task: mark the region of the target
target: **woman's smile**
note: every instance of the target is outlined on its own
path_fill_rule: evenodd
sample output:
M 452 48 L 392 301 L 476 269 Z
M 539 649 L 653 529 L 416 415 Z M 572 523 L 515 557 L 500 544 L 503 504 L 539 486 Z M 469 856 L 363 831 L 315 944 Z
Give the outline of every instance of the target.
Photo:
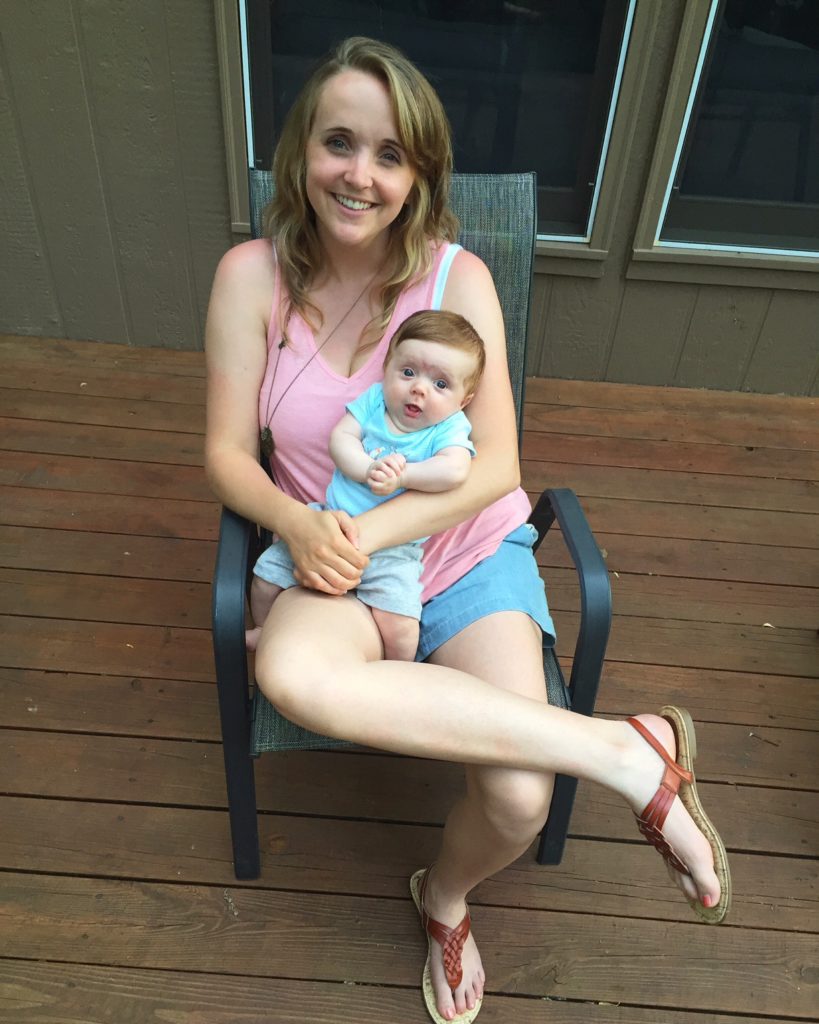
M 356 199 L 340 194 L 334 194 L 334 197 L 339 204 L 346 209 L 357 211 L 367 210 L 373 208 L 376 204 L 364 200 Z

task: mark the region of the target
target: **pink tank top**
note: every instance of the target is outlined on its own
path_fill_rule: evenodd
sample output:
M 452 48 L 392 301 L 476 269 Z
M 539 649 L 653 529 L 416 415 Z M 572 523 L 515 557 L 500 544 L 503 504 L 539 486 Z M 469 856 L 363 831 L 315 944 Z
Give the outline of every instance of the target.
M 416 311 L 440 308 L 446 280 L 452 260 L 461 247 L 445 243 L 434 249 L 432 269 L 424 278 L 406 288 L 400 297 L 383 337 L 366 362 L 349 378 L 334 372 L 316 352 L 313 333 L 301 316 L 294 312 L 288 325 L 288 345 L 279 349 L 280 333 L 281 283 L 277 272 L 267 340 L 268 360 L 259 400 L 259 425 L 264 427 L 272 417 L 271 428 L 276 446 L 270 461 L 276 483 L 285 493 L 303 502 L 323 501 L 334 467 L 328 451 L 329 433 L 346 412 L 346 405 L 383 376 L 383 362 L 391 337 L 403 320 Z M 505 535 L 526 521 L 532 508 L 524 491 L 519 488 L 469 520 L 429 539 L 424 546 L 423 597 L 424 602 L 447 588 L 483 559 L 496 551 Z

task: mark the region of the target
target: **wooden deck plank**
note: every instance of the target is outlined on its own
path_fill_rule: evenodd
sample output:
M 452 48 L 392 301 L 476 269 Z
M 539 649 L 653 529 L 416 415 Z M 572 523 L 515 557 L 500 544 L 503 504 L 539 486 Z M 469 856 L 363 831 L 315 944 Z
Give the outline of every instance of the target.
M 166 401 L 172 401 L 191 408 L 193 416 L 199 416 L 204 402 L 205 382 L 196 375 L 175 375 L 170 373 L 133 370 L 121 370 L 113 374 L 109 368 L 89 366 L 80 363 L 44 370 L 40 364 L 33 362 L 16 367 L 8 367 L 9 371 L 3 382 L 6 388 L 27 391 L 42 391 L 45 411 L 49 394 L 62 394 L 122 399 L 132 401 L 153 401 L 161 394 Z M 47 372 L 47 391 L 44 387 L 43 374 Z
M 211 628 L 211 591 L 208 583 L 0 567 L 0 613 L 62 619 L 69 607 L 72 619 Z M 610 574 L 616 622 L 623 616 L 684 621 L 812 630 L 817 619 L 819 589 L 684 578 Z M 543 568 L 551 610 L 577 612 L 581 606 L 577 575 L 571 568 Z
M 594 533 L 619 533 L 632 535 L 717 541 L 768 546 L 819 549 L 819 515 L 815 514 L 750 509 L 746 510 L 727 509 L 716 506 L 592 497 L 582 497 L 581 503 Z M 529 497 L 535 501 L 540 496 L 533 493 Z
M 0 838 L 0 870 L 151 880 L 403 898 L 410 873 L 436 856 L 440 827 L 264 814 L 260 820 L 262 871 L 260 879 L 237 883 L 233 876 L 227 817 L 225 811 L 109 803 L 5 797 L 0 804 L 6 826 Z M 478 886 L 471 897 L 470 904 L 690 921 L 690 910 L 682 898 L 675 899 L 661 860 L 640 843 L 570 839 L 562 866 L 538 866 L 533 847 L 500 874 Z M 730 926 L 767 928 L 775 918 L 777 930 L 819 931 L 819 866 L 814 859 L 737 853 L 731 859 L 736 894 Z
M 221 738 L 215 684 L 209 682 L 73 673 L 2 667 L 0 671 L 0 726 L 14 728 L 122 735 L 219 742 Z
M 10 525 L 49 529 L 127 534 L 144 536 L 215 540 L 218 536 L 220 506 L 213 502 L 79 492 L 68 492 L 15 486 L 11 487 L 0 485 L 0 522 Z
M 40 795 L 60 799 L 150 803 L 190 807 L 225 807 L 226 795 L 220 747 L 213 743 L 64 733 L 42 733 L 33 729 L 1 732 L 0 765 L 8 794 L 22 796 Z M 743 727 L 712 724 L 701 728 L 703 746 L 708 742 L 711 755 L 702 754 L 697 764 L 704 804 L 719 821 L 726 844 L 732 849 L 804 856 L 819 847 L 819 795 L 814 791 L 816 734 L 768 729 L 754 737 Z M 261 758 L 256 767 L 258 806 L 268 812 L 439 824 L 464 785 L 460 766 L 373 753 L 289 752 Z M 575 835 L 635 840 L 634 823 L 617 799 L 604 792 L 582 784 L 571 831 Z M 62 771 L 53 772 L 55 758 Z
M 767 673 L 745 673 L 681 668 L 677 666 L 647 666 L 639 674 L 630 664 L 608 661 L 604 669 L 598 704 L 601 711 L 627 716 L 640 706 L 660 706 L 664 703 L 688 706 L 697 721 L 734 723 L 753 727 L 767 725 L 816 731 L 819 727 L 819 690 L 814 679 L 782 677 Z
M 163 626 L 184 626 L 209 630 L 211 623 L 211 588 L 209 583 L 108 576 L 8 568 L 0 568 L 0 614 L 45 618 L 63 618 L 69 611 L 72 620 L 116 622 Z
M 0 387 L 0 406 L 5 416 L 22 419 L 42 419 L 45 405 L 47 420 L 52 423 L 101 425 L 135 429 L 171 430 L 182 433 L 203 434 L 205 425 L 204 408 L 170 401 L 127 400 L 88 395 L 83 391 L 79 402 L 76 394 L 55 392 L 30 391 Z
M 88 674 L 0 667 L 0 726 L 72 732 L 76 731 L 177 739 L 220 739 L 216 696 L 212 681 L 157 679 L 109 674 Z M 609 661 L 605 667 L 598 703 L 600 713 L 625 717 L 641 706 L 660 706 L 666 702 L 687 706 L 697 721 L 744 725 L 751 729 L 771 727 L 819 732 L 819 689 L 811 679 L 759 674 L 685 669 L 674 666 L 646 666 L 639 672 L 631 665 Z M 566 659 L 563 667 L 568 678 L 571 663 Z
M 671 444 L 661 441 L 625 438 L 589 437 L 580 435 L 528 432 L 524 434 L 522 457 L 529 460 L 554 459 L 559 455 L 560 460 L 573 464 L 605 465 L 611 467 L 636 468 L 729 475 L 816 481 L 819 477 L 819 455 L 813 451 L 778 450 L 758 447 L 678 442 Z
M 23 1024 L 104 1024 L 130 1016 L 218 1024 L 271 1019 L 295 1022 L 426 1020 L 417 987 L 424 946 L 405 887 L 408 871 L 433 858 L 445 814 L 464 784 L 459 767 L 367 751 L 267 756 L 256 765 L 264 873 L 257 882 L 234 883 L 209 633 L 209 584 L 218 516 L 202 467 L 203 355 L 1 335 L 3 436 L 0 448 L 0 759 L 6 796 L 0 796 L 0 865 L 10 909 L 0 925 L 0 960 L 0 1019 Z M 659 857 L 639 839 L 631 816 L 612 794 L 581 783 L 564 864 L 541 869 L 529 853 L 473 893 L 476 923 L 491 989 L 480 1020 L 690 1024 L 807 1019 L 814 1007 L 819 797 L 814 777 L 819 738 L 819 558 L 819 400 L 559 381 L 528 382 L 525 487 L 568 486 L 578 493 L 607 556 L 616 612 L 597 713 L 619 716 L 668 701 L 688 705 L 698 723 L 702 800 L 729 844 L 736 902 L 723 929 L 702 929 L 670 886 Z M 558 535 L 540 553 L 567 670 L 578 621 L 578 585 Z
M 80 624 L 72 619 L 42 619 L 20 616 L 0 616 L 0 637 L 7 650 L 5 661 L 9 667 L 29 667 L 48 671 L 109 672 L 154 678 L 154 672 L 161 678 L 208 680 L 215 678 L 210 631 L 167 626 L 155 626 L 113 622 L 87 622 Z
M 133 348 L 123 344 L 97 341 L 90 343 L 79 340 L 40 337 L 33 339 L 28 336 L 0 334 L 0 355 L 10 374 L 15 373 L 22 367 L 36 366 L 44 371 L 56 366 L 80 368 L 101 367 L 108 369 L 127 369 L 133 372 L 150 372 L 165 375 L 181 375 L 205 378 L 204 354 L 200 352 L 167 349 Z
M 113 622 L 85 622 L 81 629 L 73 619 L 0 615 L 0 635 L 8 650 L 5 660 L 10 667 L 30 667 L 44 670 L 139 675 L 153 678 L 213 679 L 211 640 L 207 630 Z M 813 630 L 713 623 L 700 623 L 695 642 L 690 621 L 647 620 L 623 616 L 609 642 L 609 657 L 616 661 L 750 672 L 802 677 L 816 675 L 818 637 Z M 555 611 L 559 648 L 565 655 L 572 651 L 579 623 L 577 612 Z M 138 546 L 136 551 L 120 558 L 138 557 Z
M 753 417 L 761 415 L 767 418 L 785 417 L 789 419 L 796 418 L 804 422 L 816 422 L 814 413 L 819 412 L 819 399 L 799 396 L 767 395 L 717 390 L 643 385 L 634 385 L 541 378 L 529 378 L 527 382 L 526 401 L 534 404 L 549 403 L 587 408 L 608 409 L 651 409 L 683 411 L 695 411 L 717 419 L 728 413 Z
M 0 524 L 0 565 L 12 568 L 113 575 L 197 581 L 209 578 L 215 558 L 215 546 L 212 541 L 166 536 L 153 536 L 73 530 L 68 535 L 62 530 Z M 611 572 L 622 574 L 638 574 L 802 587 L 815 594 L 817 554 L 805 549 L 786 549 L 756 545 L 597 533 L 597 539 Z M 556 528 L 536 552 L 540 567 L 569 568 L 573 564 Z M 203 531 L 209 530 L 210 511 L 201 523 Z
M 743 582 L 815 588 L 817 581 L 817 552 L 804 549 L 785 549 L 756 544 L 734 544 L 702 540 L 684 540 L 672 538 L 634 536 L 598 531 L 596 538 L 610 570 L 614 572 L 730 580 Z M 559 530 L 548 536 L 537 552 L 537 561 L 541 566 L 570 564 L 566 549 L 559 539 Z
M 217 502 L 182 500 L 167 496 L 149 497 L 78 491 L 67 493 L 63 490 L 0 484 L 0 515 L 4 523 L 37 527 L 173 536 L 180 535 L 214 539 L 218 527 L 219 507 Z M 739 511 L 712 506 L 586 497 L 581 502 L 594 532 L 721 542 L 807 549 L 819 549 L 819 515 L 762 510 Z M 819 555 L 808 556 L 816 562 L 819 579 Z M 529 495 L 533 503 L 540 496 L 533 492 Z
M 752 583 L 730 580 L 708 580 L 700 578 L 610 572 L 614 616 L 637 616 L 643 618 L 668 618 L 698 622 L 739 623 L 758 626 L 768 622 L 773 626 L 806 629 L 814 628 L 819 612 L 819 587 L 795 587 L 783 583 L 775 584 Z M 581 607 L 577 573 L 572 569 L 557 567 L 544 567 L 541 572 L 546 582 L 550 608 L 576 611 Z
M 213 496 L 208 487 L 203 469 L 197 466 L 172 466 L 123 460 L 12 452 L 0 450 L 0 483 L 13 486 L 38 487 L 68 492 L 83 491 L 97 494 L 142 496 L 213 503 Z
M 42 420 L 38 421 L 0 417 L 0 429 L 4 436 L 4 447 L 13 451 L 114 459 L 126 458 L 130 461 L 159 462 L 170 465 L 203 466 L 203 440 L 199 435 L 152 430 L 142 430 L 81 424 L 59 425 Z
M 664 501 L 672 503 L 793 512 L 816 513 L 819 502 L 819 484 L 813 480 L 775 479 L 701 472 L 697 469 L 687 472 L 602 465 L 586 465 L 557 461 L 559 453 L 553 450 L 545 460 L 522 460 L 522 474 L 527 491 L 540 493 L 544 488 L 567 487 L 584 497 L 595 496 L 631 500 L 638 496 L 643 501 Z
M 417 966 L 425 948 L 412 901 L 233 888 L 189 886 L 16 873 L 7 880 L 3 893 L 7 956 L 29 959 L 47 956 L 59 961 L 128 967 L 138 955 L 141 967 L 408 986 L 417 984 Z M 690 1009 L 807 1017 L 814 1011 L 816 991 L 810 980 L 817 970 L 815 938 L 784 932 L 776 943 L 770 931 L 745 928 L 706 929 L 698 925 L 625 918 L 482 906 L 474 908 L 474 924 L 493 969 L 489 992 L 525 991 L 531 995 L 616 1002 L 634 1000 L 634 994 L 652 988 L 658 1006 L 672 1008 L 684 1002 Z M 693 989 L 682 966 L 697 956 L 699 984 Z M 158 910 L 165 926 L 159 930 L 150 924 Z
M 276 1024 L 335 1024 L 341 1021 L 354 1021 L 358 1024 L 382 1024 L 386 1020 L 417 1024 L 427 1024 L 429 1019 L 417 988 L 379 987 L 291 979 L 234 977 L 219 973 L 203 975 L 164 970 L 125 969 L 16 960 L 0 960 L 0 984 L 8 994 L 7 1005 L 17 1014 L 13 1024 L 64 1024 L 67 1018 L 89 1024 L 110 1024 L 134 1014 L 137 1021 L 194 1021 L 198 1024 L 270 1024 L 273 1007 Z M 656 1024 L 658 1011 L 631 1005 L 606 1004 L 591 1000 L 573 1003 L 552 999 L 496 995 L 482 1007 L 481 1020 L 487 1024 L 542 1024 L 545 1004 L 550 1024 Z M 740 1024 L 759 1024 L 761 1017 L 709 1014 L 663 1009 L 663 1024 Z M 765 1024 L 785 1024 L 784 1018 L 765 1017 Z
M 718 445 L 699 445 L 681 442 L 674 444 L 636 439 L 587 437 L 564 434 L 527 433 L 524 437 L 523 458 L 529 460 L 553 459 L 558 452 L 561 460 L 569 463 L 664 470 L 811 481 L 819 480 L 819 454 L 810 452 Z M 103 427 L 79 423 L 58 427 L 47 421 L 1 417 L 0 426 L 5 436 L 4 446 L 15 451 L 121 458 L 126 452 L 129 459 L 187 465 L 202 465 L 202 443 L 199 435 L 156 430 L 135 430 L 119 427 Z
M 215 542 L 169 537 L 147 537 L 128 534 L 111 534 L 88 531 L 65 531 L 0 525 L 0 565 L 10 568 L 27 569 L 150 579 L 209 582 L 212 574 L 216 551 Z
M 152 676 L 156 672 L 162 678 L 201 679 L 214 678 L 207 666 L 211 659 L 210 636 L 206 630 L 134 623 L 87 621 L 79 630 L 74 619 L 17 615 L 0 615 L 0 633 L 8 650 L 5 661 L 9 666 L 68 671 Z M 814 630 L 758 625 L 701 622 L 694 637 L 690 620 L 649 620 L 623 615 L 610 639 L 608 653 L 611 660 L 645 664 L 809 677 L 817 675 L 817 635 Z M 577 612 L 553 608 L 562 655 L 571 653 L 579 622 Z M 132 537 L 128 553 L 117 547 L 120 561 L 139 558 L 139 546 Z M 168 543 L 169 557 L 176 552 Z M 87 648 L 93 635 L 94 650 Z M 148 574 L 142 564 L 140 576 Z M 200 580 L 206 568 L 200 566 Z
M 688 407 L 681 411 L 658 406 L 609 410 L 560 404 L 534 403 L 528 394 L 523 428 L 528 431 L 687 442 L 701 444 L 721 444 L 804 451 L 817 451 L 817 433 L 807 422 L 803 411 L 799 415 L 750 416 L 744 412 L 725 412 L 704 418 Z M 819 415 L 819 403 L 814 409 Z

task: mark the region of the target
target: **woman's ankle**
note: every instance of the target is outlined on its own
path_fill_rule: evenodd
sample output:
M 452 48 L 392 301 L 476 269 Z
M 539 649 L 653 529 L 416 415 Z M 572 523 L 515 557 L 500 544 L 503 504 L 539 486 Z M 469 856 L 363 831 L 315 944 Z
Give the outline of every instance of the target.
M 427 872 L 424 888 L 424 908 L 430 916 L 446 924 L 452 919 L 456 923 L 464 916 L 466 904 L 466 893 L 459 887 L 449 888 L 446 883 L 446 872 L 441 872 L 437 864 L 432 864 Z

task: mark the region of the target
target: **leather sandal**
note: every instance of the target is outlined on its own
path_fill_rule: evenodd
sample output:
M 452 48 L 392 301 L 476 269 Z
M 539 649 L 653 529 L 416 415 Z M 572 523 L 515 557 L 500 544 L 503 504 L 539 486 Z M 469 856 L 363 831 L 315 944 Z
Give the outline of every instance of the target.
M 678 762 L 674 761 L 656 737 L 637 719 L 629 717 L 628 722 L 659 755 L 666 766 L 662 781 L 654 796 L 639 815 L 635 814 L 641 835 L 656 849 L 671 868 L 684 875 L 692 875 L 687 866 L 675 852 L 661 830 L 677 794 L 695 823 L 710 844 L 714 859 L 714 869 L 720 884 L 720 899 L 714 907 L 706 907 L 697 899 L 688 898 L 688 902 L 697 915 L 707 923 L 716 924 L 722 921 L 730 908 L 732 888 L 726 850 L 722 840 L 700 803 L 693 767 L 697 752 L 694 724 L 688 711 L 674 706 L 662 707 L 661 714 L 672 727 L 675 737 Z
M 428 952 L 422 978 L 422 987 L 427 1010 L 435 1024 L 472 1024 L 481 1009 L 482 999 L 478 999 L 474 1008 L 456 1016 L 450 1021 L 440 1015 L 437 1008 L 435 992 L 431 980 L 432 941 L 438 943 L 442 950 L 446 980 L 453 991 L 460 985 L 463 977 L 462 960 L 463 948 L 470 931 L 471 921 L 468 907 L 463 918 L 455 928 L 450 928 L 430 917 L 424 907 L 424 896 L 430 868 L 417 870 L 410 878 L 410 890 L 428 940 Z

